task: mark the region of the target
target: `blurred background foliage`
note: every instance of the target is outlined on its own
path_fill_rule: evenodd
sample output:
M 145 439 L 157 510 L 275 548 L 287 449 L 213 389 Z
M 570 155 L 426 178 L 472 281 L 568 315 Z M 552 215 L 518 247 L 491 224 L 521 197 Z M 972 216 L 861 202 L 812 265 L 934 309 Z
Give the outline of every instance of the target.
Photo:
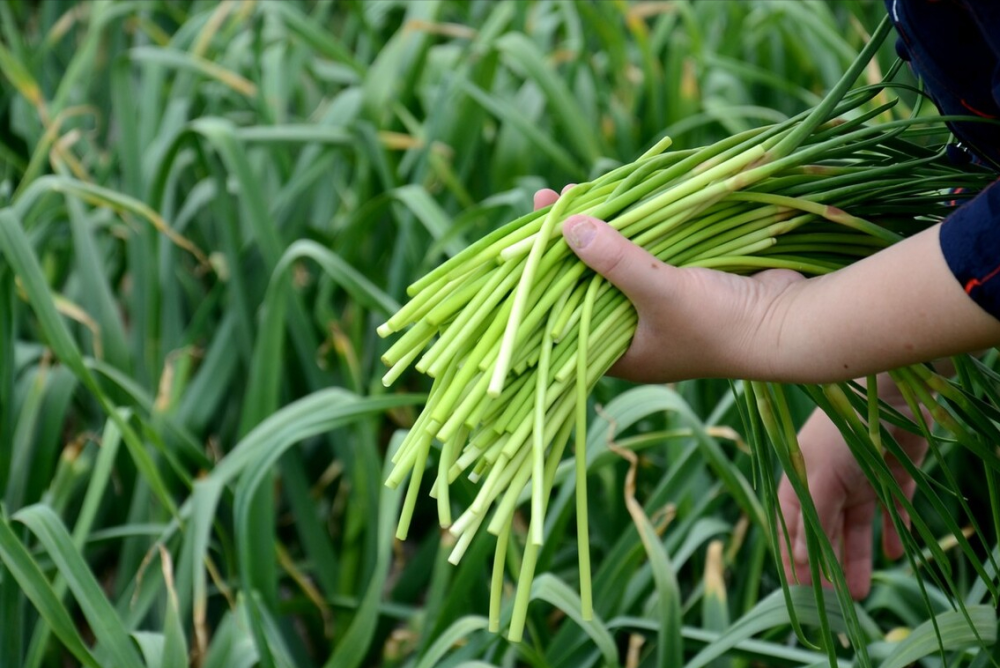
M 570 483 L 556 485 L 524 643 L 515 645 L 484 630 L 493 539 L 477 538 L 458 567 L 446 563 L 451 538 L 436 527 L 433 500 L 423 496 L 407 543 L 392 540 L 400 494 L 382 487 L 386 457 L 415 416 L 427 384 L 415 374 L 385 390 L 376 326 L 405 299 L 405 285 L 479 236 L 530 209 L 533 190 L 586 179 L 634 157 L 667 133 L 679 148 L 700 145 L 807 109 L 842 73 L 886 10 L 876 1 L 356 0 L 326 1 L 6 1 L 0 9 L 0 666 L 537 666 L 826 666 L 826 653 L 797 639 L 778 587 L 737 411 L 724 381 L 641 387 L 605 379 L 595 394 L 590 471 L 596 621 L 579 622 Z M 976 632 L 930 584 L 924 593 L 906 566 L 879 562 L 874 592 L 857 610 L 877 666 L 997 665 L 988 647 L 997 633 L 985 583 L 956 559 L 952 575 L 967 594 Z M 626 493 L 640 501 L 661 542 L 647 553 L 626 506 Z M 809 592 L 794 592 L 806 639 L 821 613 Z M 629 462 L 606 447 L 612 441 L 638 455 L 636 485 L 625 485 Z M 840 665 L 854 665 L 857 648 L 835 647 Z M 835 600 L 825 609 L 835 630 L 844 630 Z M 887 43 L 877 63 L 884 71 L 896 57 Z

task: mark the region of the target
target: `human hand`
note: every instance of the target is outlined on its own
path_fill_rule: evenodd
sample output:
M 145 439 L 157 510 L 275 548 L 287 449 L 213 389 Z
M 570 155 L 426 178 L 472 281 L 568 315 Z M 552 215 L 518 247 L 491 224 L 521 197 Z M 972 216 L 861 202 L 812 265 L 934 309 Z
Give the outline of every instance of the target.
M 636 308 L 640 319 L 631 346 L 610 373 L 639 382 L 666 382 L 693 378 L 718 377 L 805 383 L 828 383 L 1000 345 L 1000 323 L 968 298 L 945 262 L 939 241 L 940 223 L 829 275 L 806 279 L 793 271 L 769 270 L 747 278 L 700 268 L 676 268 L 661 262 L 602 222 L 584 215 L 567 218 L 562 233 L 579 258 L 623 291 Z M 870 587 L 873 524 L 877 498 L 839 432 L 823 413 L 812 415 L 799 436 L 810 488 L 824 530 L 839 550 L 853 597 L 864 598 Z M 808 584 L 807 558 L 799 503 L 786 479 L 780 487 L 780 507 L 793 539 L 792 563 L 784 554 L 786 573 Z M 920 437 L 889 426 L 890 432 L 915 465 L 922 463 L 928 444 Z M 898 461 L 888 454 L 886 462 L 907 498 L 913 495 L 915 483 Z M 902 542 L 890 521 L 883 532 L 883 549 L 890 559 L 903 554 Z M 880 396 L 904 414 L 910 412 L 889 379 L 879 384 Z M 535 193 L 535 208 L 551 205 L 560 195 L 547 189 Z
M 768 376 L 768 351 L 753 349 L 759 329 L 768 325 L 776 312 L 775 303 L 788 286 L 804 278 L 790 270 L 768 270 L 748 277 L 702 268 L 677 268 L 664 263 L 628 240 L 605 222 L 586 216 L 571 216 L 564 224 L 563 233 L 572 250 L 589 266 L 621 290 L 637 309 L 638 325 L 629 349 L 610 370 L 611 375 L 639 382 L 668 382 L 694 378 L 721 377 L 759 378 Z M 535 209 L 553 204 L 559 196 L 555 191 L 545 189 L 534 194 Z
M 799 444 L 804 459 L 809 490 L 824 532 L 838 555 L 851 596 L 858 601 L 868 596 L 871 584 L 874 518 L 877 510 L 877 496 L 836 426 L 822 410 L 816 409 L 799 432 Z M 779 508 L 788 530 L 792 551 L 790 557 L 783 535 L 779 539 L 783 567 L 787 578 L 805 585 L 812 583 L 800 502 L 787 477 L 783 476 L 778 492 Z M 915 465 L 921 465 L 928 446 L 925 438 L 889 424 L 888 431 Z M 904 554 L 903 544 L 887 512 L 883 507 L 882 550 L 889 559 L 897 559 Z M 879 397 L 912 420 L 912 412 L 888 375 L 879 375 L 878 380 Z M 896 458 L 887 453 L 885 462 L 908 499 L 914 495 L 916 483 Z M 909 528 L 909 515 L 899 510 L 904 525 Z
M 831 383 L 1000 345 L 1000 321 L 970 299 L 948 266 L 939 243 L 940 223 L 836 271 L 807 279 L 789 270 L 769 270 L 747 277 L 699 268 L 678 268 L 664 264 L 599 220 L 573 215 L 564 222 L 562 233 L 579 258 L 623 291 L 636 308 L 640 319 L 630 348 L 612 369 L 611 374 L 646 383 L 713 377 L 800 383 Z M 553 203 L 559 195 L 547 188 L 535 194 L 536 208 Z

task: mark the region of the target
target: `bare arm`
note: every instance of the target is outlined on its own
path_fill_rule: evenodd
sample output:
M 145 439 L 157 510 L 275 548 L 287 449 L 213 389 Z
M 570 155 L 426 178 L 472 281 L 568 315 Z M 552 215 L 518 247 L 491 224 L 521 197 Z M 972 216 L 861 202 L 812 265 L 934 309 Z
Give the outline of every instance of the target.
M 1000 322 L 968 297 L 947 266 L 938 240 L 939 225 L 830 275 L 792 283 L 778 299 L 754 343 L 762 348 L 747 355 L 768 360 L 769 367 L 754 371 L 773 380 L 825 382 L 841 380 L 960 353 L 974 351 L 1000 344 Z
M 667 382 L 695 378 L 719 377 L 794 382 L 833 382 L 1000 344 L 1000 322 L 970 300 L 949 270 L 940 248 L 937 226 L 830 275 L 808 279 L 788 270 L 769 270 L 747 278 L 706 269 L 673 267 L 662 263 L 599 220 L 576 216 L 565 223 L 564 236 L 581 259 L 621 289 L 638 309 L 639 323 L 631 347 L 612 370 L 612 374 L 640 382 Z

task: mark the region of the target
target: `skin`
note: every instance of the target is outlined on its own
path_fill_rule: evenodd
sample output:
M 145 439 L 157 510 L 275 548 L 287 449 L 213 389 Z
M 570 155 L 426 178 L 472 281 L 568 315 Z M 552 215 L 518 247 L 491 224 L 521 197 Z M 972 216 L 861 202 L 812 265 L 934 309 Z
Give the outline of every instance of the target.
M 939 243 L 939 225 L 827 276 L 808 278 L 789 270 L 768 270 L 748 277 L 700 268 L 677 268 L 661 262 L 602 221 L 586 216 L 573 216 L 562 226 L 565 239 L 580 259 L 620 289 L 635 306 L 640 320 L 630 348 L 609 373 L 636 382 L 660 383 L 699 378 L 727 378 L 800 383 L 837 382 L 953 355 L 1000 345 L 1000 322 L 967 297 L 945 262 Z M 836 428 L 822 412 L 814 413 L 799 434 L 810 487 L 825 533 L 841 548 L 842 562 L 852 596 L 861 599 L 870 591 L 873 523 L 877 513 L 875 495 Z M 787 576 L 806 584 L 809 578 L 799 502 L 786 479 L 779 487 L 780 508 L 790 533 L 794 554 L 782 554 Z M 928 444 L 916 436 L 898 430 L 894 434 L 913 462 L 921 463 Z M 902 543 L 890 523 L 885 523 L 882 547 L 888 557 L 897 558 L 903 554 Z M 879 377 L 879 395 L 903 412 L 908 409 L 887 375 Z M 888 461 L 903 489 L 912 495 L 915 485 L 896 461 Z M 554 203 L 559 193 L 546 189 L 535 194 L 536 209 Z

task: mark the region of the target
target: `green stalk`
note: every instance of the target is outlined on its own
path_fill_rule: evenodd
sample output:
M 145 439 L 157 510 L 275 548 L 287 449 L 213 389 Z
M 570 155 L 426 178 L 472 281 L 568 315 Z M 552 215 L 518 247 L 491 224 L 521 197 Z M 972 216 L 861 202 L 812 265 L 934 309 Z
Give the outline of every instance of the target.
M 519 573 L 512 615 L 507 638 L 514 643 L 518 643 L 522 641 L 526 617 L 526 613 L 538 555 L 538 546 L 529 540 L 524 549 L 521 567 Z M 529 531 L 533 530 L 529 526 Z
M 456 433 L 466 426 L 466 420 L 482 401 L 490 399 L 486 393 L 488 374 L 480 374 L 465 397 L 451 413 L 450 417 L 445 421 L 437 432 L 437 436 L 442 439 L 449 439 Z
M 398 540 L 406 540 L 422 478 L 425 469 L 432 438 L 429 434 L 422 433 L 416 447 L 416 456 L 403 506 L 395 535 Z
M 506 490 L 502 499 L 497 504 L 490 522 L 487 526 L 487 532 L 499 537 L 505 528 L 509 527 L 512 523 L 513 515 L 521 494 L 533 477 L 533 464 L 526 461 L 519 469 Z
M 505 522 L 497 538 L 491 581 L 489 612 L 489 630 L 494 633 L 500 632 L 500 618 L 505 562 L 506 553 L 508 548 L 511 525 L 511 522 Z
M 448 561 L 453 565 L 457 565 L 461 560 L 476 534 L 483 520 L 483 516 L 477 515 L 472 519 L 472 523 L 461 534 L 456 541 L 451 553 L 449 554 Z
M 805 199 L 772 194 L 748 192 L 732 193 L 731 198 L 742 201 L 764 202 L 812 213 L 827 220 L 865 233 L 891 244 L 902 240 L 901 236 L 863 219 L 851 215 L 839 208 L 829 205 L 825 205 Z
M 516 265 L 512 264 L 493 271 L 489 281 L 479 290 L 448 329 L 426 353 L 417 366 L 418 371 L 426 373 L 439 358 L 451 359 L 462 345 L 470 340 L 468 333 L 477 327 L 497 305 L 509 290 L 517 281 Z
M 410 350 L 393 364 L 387 373 L 383 375 L 382 380 L 383 386 L 387 387 L 391 386 L 416 359 L 425 347 L 435 335 L 434 331 L 429 331 L 423 339 L 416 344 L 412 346 Z
M 700 216 L 692 219 L 686 225 L 678 228 L 674 220 L 670 219 L 651 225 L 644 225 L 645 231 L 638 235 L 631 237 L 633 242 L 643 247 L 648 248 L 665 238 L 674 239 L 679 245 L 716 224 L 731 220 L 735 224 L 767 215 L 769 211 L 778 212 L 778 208 L 768 207 L 761 207 L 749 208 L 744 205 L 727 201 L 723 199 L 702 211 Z
M 546 326 L 544 331 L 537 373 L 534 416 L 533 445 L 532 500 L 532 516 L 531 525 L 533 529 L 530 538 L 534 545 L 538 546 L 542 545 L 544 518 L 543 481 L 546 445 L 544 438 L 546 419 L 548 379 L 552 345 L 550 327 Z
M 511 357 L 516 340 L 529 293 L 533 286 L 534 277 L 549 237 L 557 222 L 562 219 L 565 210 L 574 199 L 589 190 L 589 185 L 581 185 L 572 189 L 558 200 L 546 217 L 538 237 L 533 245 L 513 299 L 513 306 L 501 343 L 499 354 L 488 389 L 488 394 L 493 397 L 498 397 L 502 390 L 509 370 Z
M 649 246 L 652 254 L 672 264 L 679 266 L 699 256 L 712 253 L 717 239 L 720 245 L 740 238 L 743 234 L 750 234 L 790 219 L 794 214 L 790 211 L 781 211 L 774 207 L 762 207 L 756 211 L 752 211 L 727 221 L 720 221 L 706 229 L 700 230 L 676 242 L 670 237 L 661 240 L 657 243 Z M 801 219 L 803 223 L 813 216 Z
M 471 272 L 467 276 L 449 283 L 449 287 L 457 283 L 451 291 L 445 293 L 447 297 L 440 300 L 434 307 L 429 309 L 424 317 L 432 324 L 439 325 L 450 319 L 456 311 L 465 307 L 484 287 L 492 278 L 493 272 L 491 266 L 483 266 Z
M 402 358 L 410 355 L 415 348 L 419 352 L 422 348 L 421 344 L 434 336 L 435 328 L 425 321 L 420 321 L 411 328 L 390 347 L 382 356 L 381 361 L 388 366 L 394 365 Z
M 709 268 L 728 271 L 741 274 L 751 273 L 766 269 L 782 268 L 800 272 L 804 274 L 821 275 L 834 271 L 839 267 L 823 262 L 803 257 L 789 258 L 744 256 L 724 256 L 690 263 L 684 266 Z
M 543 209 L 526 214 L 488 234 L 434 269 L 407 287 L 407 294 L 413 298 L 450 274 L 464 267 L 472 267 L 477 266 L 482 262 L 476 262 L 483 256 L 484 252 L 511 235 L 523 234 L 525 230 L 529 229 L 546 215 L 547 211 Z M 494 257 L 488 253 L 484 254 L 489 258 Z
M 415 296 L 404 305 L 384 323 L 377 328 L 378 335 L 382 338 L 386 338 L 392 333 L 400 331 L 413 323 L 448 294 L 446 286 L 450 283 L 443 278 L 434 283 L 431 288 Z
M 539 546 L 529 539 L 525 546 L 521 567 L 519 574 L 508 638 L 513 642 L 520 642 L 523 636 L 523 632 L 526 619 L 526 613 L 538 555 Z M 551 491 L 556 469 L 569 438 L 573 425 L 572 421 L 566 421 L 555 440 L 546 465 L 544 485 L 543 514 Z M 543 519 L 539 516 L 532 515 L 531 524 Z M 529 534 L 533 532 L 533 528 L 529 524 Z
M 577 355 L 575 445 L 576 501 L 579 569 L 580 575 L 581 614 L 585 620 L 593 620 L 593 609 L 588 522 L 586 438 L 587 434 L 587 398 L 589 391 L 587 384 L 587 375 L 590 328 L 595 299 L 602 280 L 601 276 L 595 276 L 590 282 L 584 302 L 579 334 Z
M 466 440 L 468 436 L 468 429 L 462 429 L 454 437 L 447 440 L 442 449 L 438 464 L 438 474 L 435 486 L 437 493 L 437 501 L 439 524 L 443 529 L 451 525 L 452 521 L 450 498 L 450 488 L 447 473 L 457 457 L 458 449 Z
M 823 123 L 831 117 L 831 113 L 841 102 L 851 87 L 874 57 L 892 28 L 893 27 L 887 15 L 881 21 L 867 43 L 835 86 L 824 97 L 822 101 L 770 152 L 773 157 L 784 157 L 793 151 Z
M 483 460 L 487 454 L 494 451 L 498 454 L 503 448 L 509 438 L 509 434 L 498 434 L 492 433 L 488 430 L 484 430 L 475 437 L 470 445 L 459 457 L 449 470 L 449 483 L 453 482 L 471 466 Z M 470 481 L 473 476 L 470 474 Z
M 621 230 L 638 221 L 648 218 L 658 212 L 662 215 L 665 209 L 673 213 L 682 207 L 678 202 L 684 201 L 684 206 L 710 201 L 715 196 L 729 189 L 718 180 L 737 173 L 759 160 L 766 154 L 763 146 L 757 145 L 736 156 L 653 197 L 634 208 L 608 222 L 617 229 Z M 666 209 L 671 205 L 675 205 L 673 209 Z
M 497 318 L 473 349 L 463 361 L 452 384 L 445 390 L 444 395 L 436 404 L 432 415 L 434 420 L 441 424 L 447 421 L 458 397 L 463 389 L 479 371 L 479 364 L 487 357 L 491 358 L 498 353 L 493 346 L 497 340 L 506 315 L 513 304 L 508 299 L 501 308 Z

